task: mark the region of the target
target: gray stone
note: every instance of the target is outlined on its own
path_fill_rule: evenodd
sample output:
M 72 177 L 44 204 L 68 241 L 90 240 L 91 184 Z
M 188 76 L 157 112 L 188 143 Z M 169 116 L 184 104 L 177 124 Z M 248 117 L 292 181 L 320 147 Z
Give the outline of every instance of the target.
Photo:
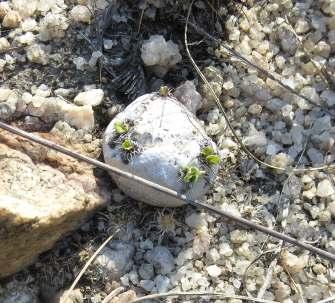
M 200 94 L 198 93 L 194 84 L 192 81 L 186 81 L 178 87 L 176 89 L 174 93 L 174 95 L 188 110 L 194 114 L 202 107 L 202 98 Z
M 319 184 L 317 186 L 317 190 L 316 195 L 320 197 L 327 197 L 335 193 L 335 190 L 333 184 L 327 179 L 320 181 Z
M 101 253 L 96 259 L 94 263 L 111 279 L 118 279 L 129 271 L 132 267 L 133 263 L 132 259 L 135 250 L 133 245 L 119 241 L 113 241 L 109 246 L 104 248 Z
M 318 135 L 322 133 L 324 131 L 328 131 L 331 127 L 331 120 L 329 115 L 324 115 L 326 116 L 316 119 L 313 125 L 312 130 L 311 130 L 314 135 Z
M 161 246 L 157 246 L 152 250 L 147 252 L 145 256 L 145 258 L 149 263 L 153 264 L 156 270 L 156 272 L 164 275 L 169 273 L 173 271 L 175 267 L 175 264 L 174 259 L 170 251 L 165 247 Z
M 168 277 L 160 275 L 159 275 L 155 277 L 154 281 L 157 292 L 160 293 L 167 292 L 169 290 L 170 286 L 170 279 Z
M 140 286 L 145 290 L 149 292 L 152 290 L 155 285 L 155 283 L 151 280 L 141 280 L 140 282 Z
M 141 265 L 139 269 L 139 274 L 143 280 L 149 280 L 153 278 L 154 274 L 154 269 L 152 264 L 144 264 L 146 263 L 142 264 Z
M 309 148 L 307 152 L 308 157 L 312 164 L 322 164 L 324 159 L 324 157 L 322 153 L 316 149 L 314 148 Z

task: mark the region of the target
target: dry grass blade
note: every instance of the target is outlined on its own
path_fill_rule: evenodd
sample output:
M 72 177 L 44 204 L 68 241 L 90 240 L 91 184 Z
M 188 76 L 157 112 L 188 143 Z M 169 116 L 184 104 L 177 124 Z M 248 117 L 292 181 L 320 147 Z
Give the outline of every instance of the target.
M 335 169 L 335 164 L 325 165 L 318 167 L 300 169 L 296 168 L 290 169 L 275 166 L 263 161 L 254 155 L 245 145 L 235 131 L 229 120 L 229 119 L 221 103 L 214 90 L 200 69 L 197 65 L 192 56 L 189 49 L 188 36 L 188 24 L 192 24 L 189 21 L 194 1 L 194 0 L 190 3 L 187 15 L 184 32 L 184 39 L 186 51 L 191 62 L 196 71 L 200 77 L 209 89 L 214 97 L 216 104 L 220 110 L 227 124 L 235 139 L 238 143 L 243 151 L 251 158 L 259 164 L 265 166 L 269 168 L 274 169 L 285 172 L 302 172 L 324 170 L 331 169 Z M 269 78 L 277 82 L 279 81 L 283 87 L 302 98 L 316 106 L 321 107 L 311 100 L 305 97 L 300 95 L 291 88 L 286 85 L 275 78 L 268 72 L 259 67 L 245 58 L 229 47 L 222 44 L 222 46 L 235 55 L 235 56 L 248 62 L 248 64 L 255 68 L 262 70 Z M 197 29 L 196 25 L 193 25 L 196 29 L 205 34 L 213 39 L 217 42 L 219 41 L 205 32 L 201 30 Z M 324 111 L 328 112 L 327 110 Z
M 176 297 L 185 296 L 199 298 L 199 297 L 208 296 L 212 298 L 210 299 L 216 299 L 220 298 L 226 300 L 231 299 L 240 300 L 248 302 L 270 303 L 279 303 L 278 301 L 274 301 L 255 298 L 242 296 L 228 296 L 223 293 L 215 292 L 167 292 L 169 293 L 165 293 L 155 294 L 149 295 L 138 298 L 131 301 L 128 303 L 136 303 L 151 299 L 157 299 L 171 297 Z
M 108 303 L 112 300 L 111 299 L 118 295 L 125 290 L 124 287 L 119 287 L 117 288 L 107 295 L 101 303 Z
M 76 278 L 67 292 L 64 298 L 64 302 L 66 302 L 69 296 L 74 289 L 85 272 L 90 265 L 101 251 L 115 235 L 119 230 L 117 230 L 117 231 L 108 237 L 100 246 L 96 251 L 90 258 L 86 263 Z
M 191 200 L 184 195 L 177 192 L 176 191 L 140 177 L 133 174 L 111 166 L 105 163 L 78 153 L 59 145 L 9 125 L 0 121 L 0 128 L 37 143 L 76 159 L 90 164 L 94 166 L 132 180 L 142 185 L 151 187 L 157 191 L 181 200 L 187 204 L 197 208 L 204 209 L 212 213 L 231 220 L 235 222 L 243 228 L 249 228 L 253 230 L 256 230 L 281 240 L 292 244 L 316 254 L 335 263 L 335 255 L 331 253 L 316 247 L 307 243 L 302 242 L 287 235 L 258 224 L 251 221 L 215 207 L 211 205 L 195 200 Z
M 301 303 L 305 303 L 305 300 L 303 296 L 301 288 L 297 285 L 295 281 L 287 267 L 283 264 L 284 269 L 293 285 L 296 291 L 299 295 L 301 300 Z

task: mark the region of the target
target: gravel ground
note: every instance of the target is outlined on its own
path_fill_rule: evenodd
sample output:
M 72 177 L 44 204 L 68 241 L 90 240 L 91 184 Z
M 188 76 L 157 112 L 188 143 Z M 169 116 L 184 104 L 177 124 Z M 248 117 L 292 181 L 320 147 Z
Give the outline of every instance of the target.
M 68 302 L 101 302 L 106 295 L 118 287 L 134 291 L 137 296 L 168 291 L 220 291 L 228 296 L 243 295 L 284 302 L 317 302 L 335 294 L 335 269 L 332 263 L 293 246 L 285 244 L 258 232 L 243 230 L 235 224 L 189 207 L 173 209 L 158 209 L 133 201 L 114 187 L 111 204 L 50 251 L 42 255 L 34 265 L 2 282 L 0 289 L 4 302 L 60 302 L 56 297 L 69 286 L 90 256 L 109 235 L 115 233 L 114 239 L 86 272 L 79 283 L 75 298 Z M 195 1 L 198 10 L 215 2 L 214 11 L 216 31 L 224 31 L 226 38 L 225 44 L 209 43 L 202 49 L 208 59 L 200 61 L 202 70 L 226 109 L 230 122 L 247 147 L 260 159 L 278 167 L 315 167 L 334 163 L 335 113 L 335 2 L 331 0 L 311 1 L 274 0 L 254 3 L 239 7 L 241 13 L 220 22 L 226 7 L 213 1 Z M 37 89 L 50 90 L 51 96 L 61 92 L 66 100 L 71 100 L 80 92 L 100 87 L 105 93 L 101 104 L 95 108 L 96 124 L 92 133 L 99 138 L 105 125 L 124 105 L 115 93 L 108 77 L 99 71 L 92 48 L 85 39 L 89 34 L 91 16 L 84 0 L 75 2 L 59 0 L 36 2 L 39 7 L 31 13 L 24 1 L 0 2 L 0 18 L 5 29 L 0 31 L 0 81 L 9 89 L 35 94 Z M 206 199 L 207 203 L 280 231 L 329 251 L 335 254 L 335 177 L 332 170 L 293 172 L 288 174 L 266 168 L 247 158 L 230 133 L 227 123 L 218 109 L 213 107 L 213 98 L 207 86 L 196 80 L 204 105 L 198 115 L 208 134 L 218 145 L 223 162 L 220 174 Z M 257 69 L 228 54 L 223 45 L 229 46 L 298 93 L 293 93 Z M 201 299 L 179 298 L 173 302 L 210 302 L 208 297 Z M 151 1 L 148 9 L 155 10 L 165 1 Z M 218 300 L 213 302 L 243 302 L 237 299 Z M 193 45 L 190 52 L 198 52 L 199 46 Z M 13 8 L 9 17 L 7 4 Z M 25 20 L 20 23 L 16 12 Z M 155 90 L 152 84 L 147 90 Z M 189 61 L 182 52 L 183 60 Z M 105 174 L 97 169 L 97 174 Z

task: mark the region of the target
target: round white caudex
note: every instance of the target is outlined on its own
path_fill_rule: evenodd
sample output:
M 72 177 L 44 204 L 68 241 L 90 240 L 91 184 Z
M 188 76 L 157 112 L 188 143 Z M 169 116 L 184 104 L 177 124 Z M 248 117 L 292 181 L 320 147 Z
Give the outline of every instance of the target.
M 218 165 L 205 165 L 200 155 L 204 146 L 211 146 L 216 152 L 216 145 L 206 134 L 196 117 L 174 98 L 167 96 L 161 96 L 156 93 L 144 95 L 138 98 L 128 106 L 112 120 L 105 131 L 103 149 L 105 162 L 113 166 L 174 190 L 180 193 L 185 193 L 190 199 L 200 199 L 206 192 L 216 176 L 218 169 Z M 184 205 L 183 201 L 160 192 L 150 187 L 138 183 L 130 179 L 118 176 L 112 173 L 112 177 L 121 190 L 134 199 L 159 207 L 174 207 Z M 180 172 L 187 166 L 194 166 L 206 172 L 196 182 L 185 182 Z M 127 136 L 138 145 L 138 152 L 129 157 L 129 162 L 125 161 L 125 153 L 121 146 Z M 120 137 L 115 130 L 115 123 L 126 123 L 130 127 L 129 131 Z

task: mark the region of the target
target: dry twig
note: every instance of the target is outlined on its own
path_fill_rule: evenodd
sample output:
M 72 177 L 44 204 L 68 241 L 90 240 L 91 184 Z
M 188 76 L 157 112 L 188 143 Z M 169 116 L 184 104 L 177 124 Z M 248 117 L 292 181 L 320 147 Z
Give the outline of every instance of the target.
M 228 296 L 223 293 L 215 292 L 169 292 L 167 293 L 153 294 L 141 297 L 133 300 L 128 303 L 137 303 L 145 301 L 145 300 L 172 297 L 188 296 L 197 298 L 205 296 L 209 296 L 218 299 L 216 298 L 227 299 L 233 299 L 245 301 L 249 302 L 270 303 L 280 303 L 276 301 L 274 301 L 261 299 L 249 297 L 241 296 Z
M 89 266 L 94 260 L 101 251 L 115 235 L 119 230 L 117 230 L 114 234 L 110 235 L 100 246 L 96 251 L 86 263 L 76 278 L 67 292 L 64 298 L 64 302 L 66 302 L 66 301 L 73 290 L 76 286 L 80 279 L 83 275 Z

